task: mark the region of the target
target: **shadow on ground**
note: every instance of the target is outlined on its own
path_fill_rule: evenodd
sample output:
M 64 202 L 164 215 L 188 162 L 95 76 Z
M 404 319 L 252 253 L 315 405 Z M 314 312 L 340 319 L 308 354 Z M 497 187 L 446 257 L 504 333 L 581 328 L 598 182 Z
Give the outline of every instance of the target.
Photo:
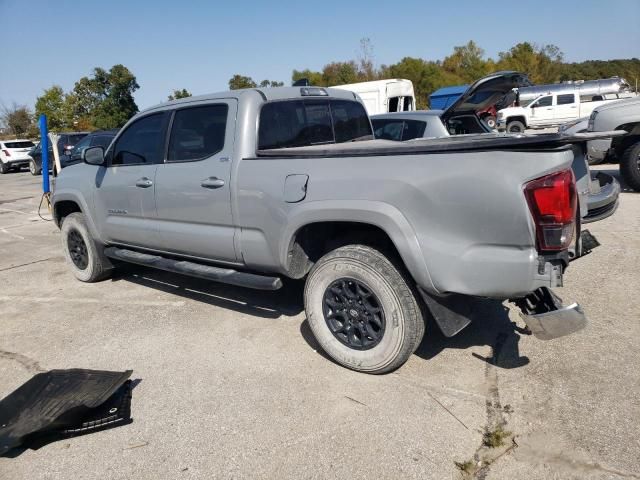
M 303 295 L 304 281 L 284 280 L 284 287 L 276 291 L 267 291 L 255 290 L 218 283 L 133 265 L 124 265 L 117 269 L 117 273 L 112 280 L 129 282 L 158 290 L 192 300 L 242 313 L 269 319 L 276 319 L 283 315 L 288 316 L 295 316 L 303 311 Z
M 119 270 L 113 281 L 129 282 L 207 304 L 266 319 L 277 319 L 282 316 L 295 316 L 304 311 L 303 297 L 304 281 L 285 280 L 284 288 L 277 291 L 259 291 L 197 279 L 133 265 L 128 265 Z M 529 364 L 528 358 L 520 355 L 518 346 L 521 334 L 527 333 L 509 319 L 507 308 L 499 302 L 487 300 L 474 313 L 474 321 L 460 333 L 451 338 L 445 337 L 427 312 L 425 337 L 415 354 L 427 360 L 436 356 L 445 349 L 466 349 L 476 346 L 490 346 L 495 348 L 499 342 L 502 352 L 499 360 L 495 365 L 502 368 L 515 368 Z M 301 335 L 308 345 L 325 358 L 330 359 L 322 350 L 305 319 L 300 326 Z M 473 355 L 480 360 L 494 364 L 492 359 L 483 357 L 474 353 Z

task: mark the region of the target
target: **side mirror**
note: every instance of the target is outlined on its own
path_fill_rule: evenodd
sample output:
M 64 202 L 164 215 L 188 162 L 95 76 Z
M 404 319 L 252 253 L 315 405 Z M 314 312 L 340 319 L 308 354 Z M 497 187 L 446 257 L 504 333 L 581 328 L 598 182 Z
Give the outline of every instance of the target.
M 84 163 L 92 165 L 100 166 L 104 165 L 105 161 L 104 154 L 104 149 L 100 145 L 95 147 L 91 147 L 86 149 L 81 153 L 81 157 Z

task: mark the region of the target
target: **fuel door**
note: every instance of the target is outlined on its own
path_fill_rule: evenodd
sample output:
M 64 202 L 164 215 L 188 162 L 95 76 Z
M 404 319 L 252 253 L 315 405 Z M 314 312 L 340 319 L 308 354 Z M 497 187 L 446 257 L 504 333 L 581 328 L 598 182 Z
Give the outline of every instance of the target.
M 302 201 L 306 196 L 308 180 L 308 175 L 304 174 L 291 174 L 286 177 L 284 187 L 284 200 L 288 203 L 294 203 Z

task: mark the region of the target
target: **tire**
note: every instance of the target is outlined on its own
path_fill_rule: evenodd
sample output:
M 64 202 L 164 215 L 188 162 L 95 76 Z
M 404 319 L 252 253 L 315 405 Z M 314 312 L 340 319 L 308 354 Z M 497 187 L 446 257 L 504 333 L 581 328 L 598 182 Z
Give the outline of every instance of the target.
M 10 169 L 9 168 L 5 163 L 0 160 L 0 174 L 4 174 L 8 173 Z
M 489 116 L 485 116 L 484 119 L 485 122 L 489 128 L 494 129 L 496 128 L 496 117 L 492 115 L 487 115 Z
M 34 176 L 40 175 L 41 173 L 41 169 L 38 169 L 38 168 L 33 160 L 29 162 L 29 169 L 30 173 Z
M 636 191 L 640 191 L 640 141 L 626 148 L 620 160 L 620 170 L 621 176 L 625 183 L 631 188 Z
M 364 245 L 348 245 L 336 249 L 322 257 L 311 270 L 306 281 L 304 293 L 305 310 L 310 327 L 316 339 L 324 351 L 339 364 L 353 370 L 373 374 L 380 374 L 392 371 L 403 365 L 419 345 L 424 334 L 425 325 L 416 290 L 408 274 L 396 266 L 378 250 Z
M 507 132 L 512 133 L 522 133 L 525 131 L 526 127 L 524 123 L 520 121 L 516 120 L 513 120 L 508 122 L 507 127 Z
M 62 240 L 62 244 L 65 257 L 73 272 L 75 277 L 80 281 L 89 283 L 99 281 L 109 277 L 113 269 L 113 265 L 103 253 L 102 246 L 93 239 L 86 225 L 85 219 L 82 213 L 75 212 L 68 215 L 64 220 L 61 228 Z

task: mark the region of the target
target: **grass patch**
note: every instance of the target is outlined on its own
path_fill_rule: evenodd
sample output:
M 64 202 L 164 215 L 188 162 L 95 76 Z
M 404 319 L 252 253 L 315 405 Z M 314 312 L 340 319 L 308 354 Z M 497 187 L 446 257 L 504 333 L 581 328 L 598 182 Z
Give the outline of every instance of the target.
M 457 468 L 462 472 L 467 474 L 472 472 L 474 468 L 475 465 L 473 461 L 469 460 L 468 461 L 462 462 L 454 462 Z
M 504 445 L 504 440 L 511 435 L 511 432 L 505 431 L 502 426 L 497 426 L 494 430 L 485 432 L 483 436 L 483 445 L 490 448 L 496 448 Z

